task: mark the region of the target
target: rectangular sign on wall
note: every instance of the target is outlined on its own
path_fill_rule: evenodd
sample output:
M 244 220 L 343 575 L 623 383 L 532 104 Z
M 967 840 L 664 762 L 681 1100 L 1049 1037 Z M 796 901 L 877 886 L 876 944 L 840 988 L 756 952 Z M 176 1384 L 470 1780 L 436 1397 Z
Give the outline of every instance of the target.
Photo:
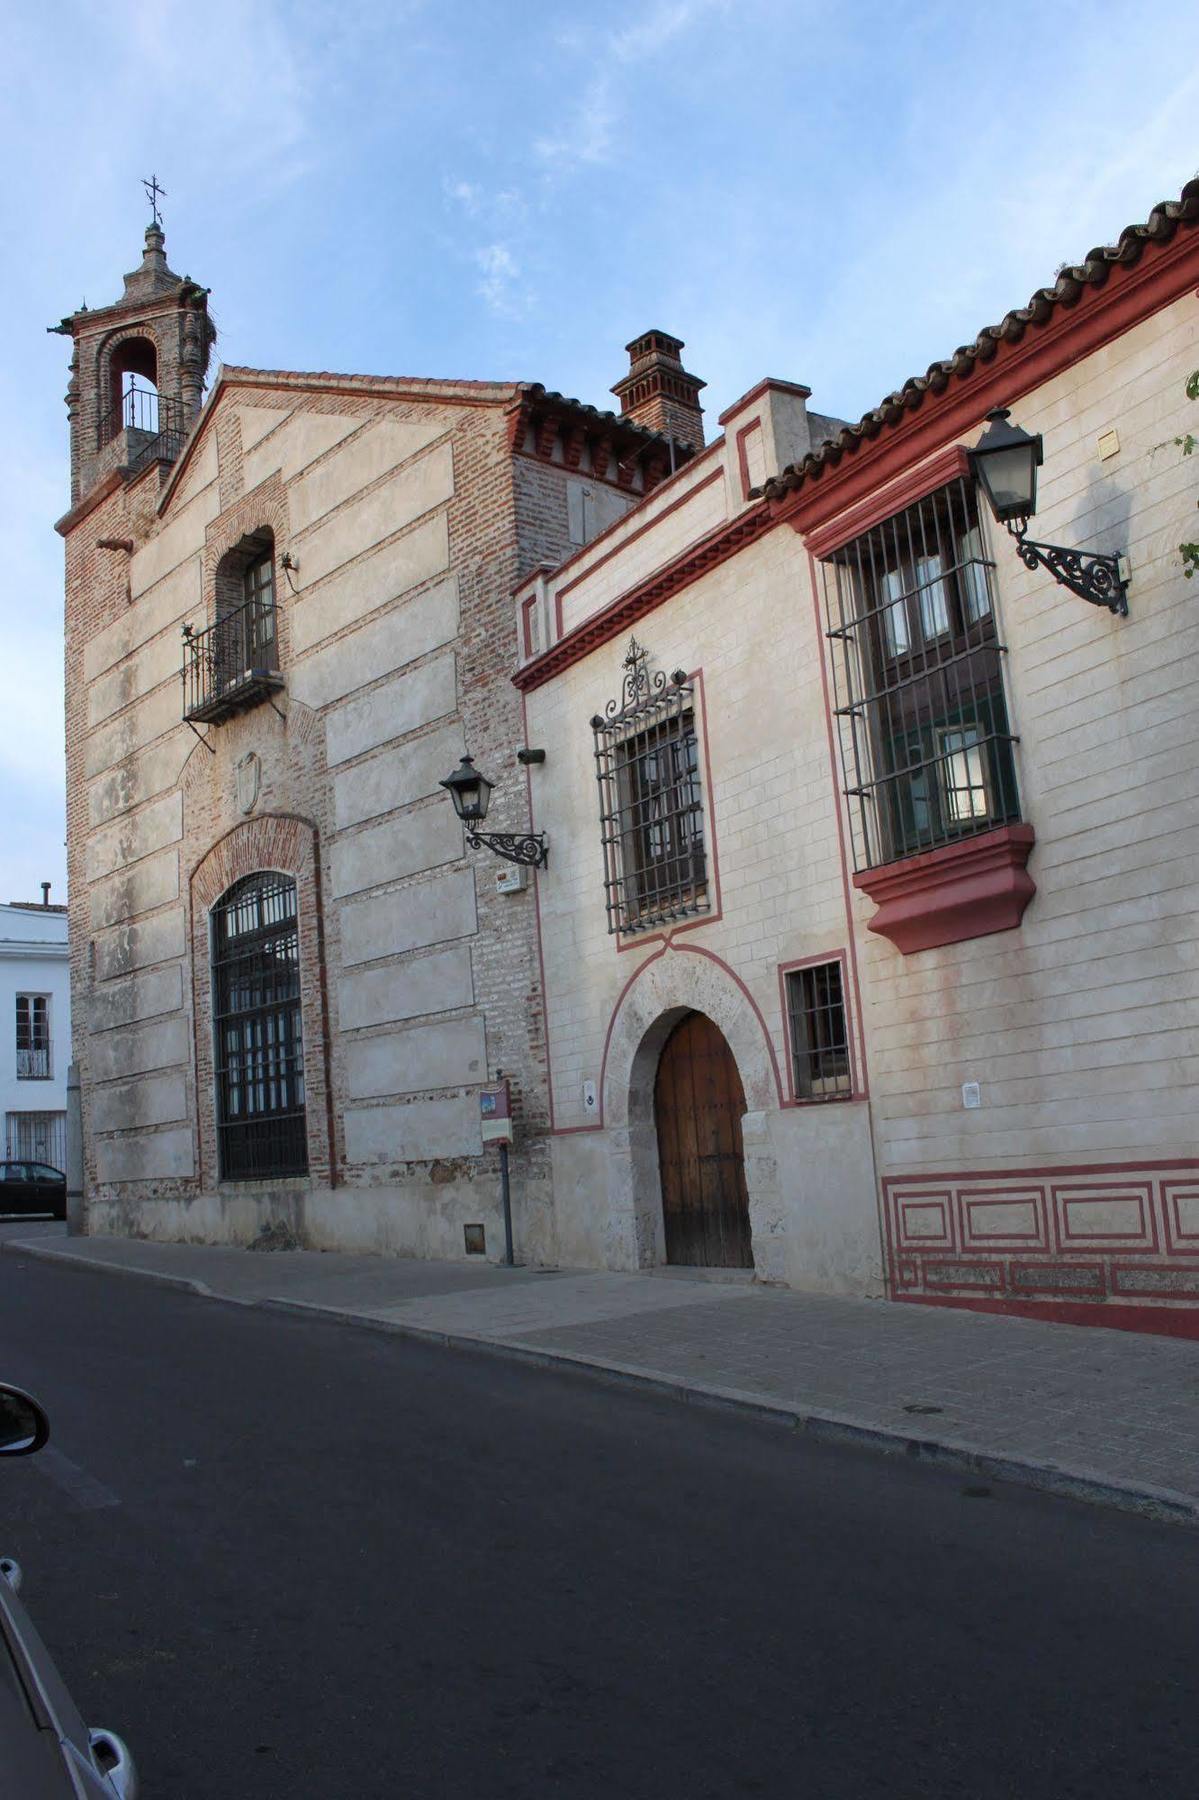
M 484 1087 L 480 1091 L 480 1109 L 482 1137 L 484 1144 L 491 1142 L 513 1142 L 513 1129 L 511 1116 L 509 1083 L 506 1079 Z

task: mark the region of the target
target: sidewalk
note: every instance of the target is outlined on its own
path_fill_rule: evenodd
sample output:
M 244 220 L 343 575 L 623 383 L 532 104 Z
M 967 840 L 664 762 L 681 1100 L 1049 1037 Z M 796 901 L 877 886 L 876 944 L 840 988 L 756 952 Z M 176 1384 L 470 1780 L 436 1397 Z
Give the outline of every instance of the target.
M 67 1239 L 62 1225 L 0 1224 L 0 1249 L 178 1284 L 220 1300 L 320 1314 L 367 1326 L 554 1364 L 574 1364 L 696 1401 L 749 1408 L 812 1435 L 946 1461 L 962 1469 L 1199 1524 L 1199 1354 L 1189 1341 L 934 1308 L 811 1296 L 678 1270 L 639 1274 L 556 1271 L 312 1252 L 253 1253 L 237 1249 L 99 1238 Z

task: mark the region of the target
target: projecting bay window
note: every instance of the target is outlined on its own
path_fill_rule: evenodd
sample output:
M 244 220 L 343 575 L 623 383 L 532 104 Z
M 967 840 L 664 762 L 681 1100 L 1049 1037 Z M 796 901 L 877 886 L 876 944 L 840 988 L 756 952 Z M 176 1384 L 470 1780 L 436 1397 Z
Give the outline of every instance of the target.
M 47 1080 L 52 1078 L 49 1012 L 49 999 L 43 995 L 17 994 L 16 999 L 16 1075 L 19 1080 Z
M 300 1175 L 307 1171 L 307 1151 L 296 883 L 281 875 L 261 873 L 239 882 L 212 909 L 212 932 L 216 1099 L 220 1170 L 223 1179 L 254 1179 Z
M 972 487 L 960 478 L 868 531 L 826 559 L 824 566 L 828 634 L 833 647 L 834 680 L 845 790 L 851 802 L 857 868 L 872 869 L 1020 819 L 1020 811 L 1002 672 L 1004 649 L 996 633 L 989 560 L 984 554 Z
M 591 721 L 595 735 L 608 930 L 612 933 L 637 933 L 710 910 L 705 852 L 703 806 L 693 690 L 681 671 L 670 677 L 645 672 L 643 657 L 626 681 L 623 706 Z

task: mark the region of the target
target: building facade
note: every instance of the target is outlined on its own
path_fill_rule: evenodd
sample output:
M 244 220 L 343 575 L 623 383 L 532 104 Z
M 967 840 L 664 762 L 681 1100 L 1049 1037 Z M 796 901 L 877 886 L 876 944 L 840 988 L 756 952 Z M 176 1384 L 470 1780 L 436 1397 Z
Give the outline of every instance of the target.
M 654 329 L 631 341 L 614 416 L 531 385 L 224 370 L 200 405 L 211 339 L 204 290 L 170 272 L 157 226 L 117 306 L 70 317 L 73 507 L 65 519 L 72 969 L 90 1229 L 245 1242 L 282 1227 L 296 1242 L 448 1257 L 500 1246 L 496 1163 L 479 1130 L 482 1085 L 511 1080 L 518 1254 L 580 1267 L 733 1266 L 805 1290 L 979 1307 L 1199 1334 L 1195 765 L 1199 631 L 1179 545 L 1193 535 L 1194 467 L 1179 452 L 1199 350 L 1199 183 L 852 425 L 810 407 L 806 385 L 765 379 L 724 413 L 709 444 L 680 340 Z M 1014 544 L 981 500 L 967 452 L 1000 406 L 1043 446 L 1036 517 Z M 488 827 L 547 837 L 549 864 L 527 877 L 465 844 L 442 781 L 465 751 L 496 784 Z M 1120 556 L 1091 600 L 1127 598 L 1127 611 L 1087 602 L 1077 551 Z
M 0 1051 L 0 1100 L 4 1122 L 3 1159 L 37 1161 L 65 1171 L 66 1081 L 71 1055 L 71 1009 L 66 907 L 50 904 L 48 883 L 41 903 L 0 903 L 0 1004 L 6 1024 Z
M 510 680 L 511 588 L 531 565 L 554 564 L 645 495 L 693 451 L 688 441 L 529 385 L 223 370 L 200 405 L 212 340 L 205 289 L 171 272 L 157 223 L 118 303 L 63 320 L 74 347 L 70 393 L 73 507 L 59 525 L 67 550 L 66 655 L 69 861 L 76 1058 L 81 1082 L 89 1230 L 250 1243 L 265 1230 L 292 1242 L 442 1256 L 500 1249 L 498 1154 L 481 1141 L 480 1084 L 508 1080 L 517 1127 L 512 1169 L 522 1255 L 555 1260 L 543 1027 L 532 889 L 470 852 L 442 781 L 468 748 L 496 784 L 492 823 L 527 826 L 519 697 Z M 658 399 L 647 391 L 639 415 L 651 420 Z
M 1199 938 L 1198 923 L 1199 618 L 1178 547 L 1194 535 L 1195 473 L 1176 445 L 1191 423 L 1185 385 L 1199 363 L 1199 183 L 1185 193 L 850 427 L 812 418 L 803 386 L 766 380 L 722 416 L 723 434 L 636 510 L 551 573 L 534 573 L 515 596 L 526 738 L 547 753 L 530 777 L 534 821 L 555 843 L 556 868 L 538 887 L 558 1241 L 566 1260 L 636 1268 L 664 1261 L 738 1264 L 800 1288 L 1199 1332 Z M 1128 616 L 1062 586 L 1042 560 L 1029 567 L 977 494 L 966 452 L 997 405 L 1044 442 L 1034 539 L 1126 558 Z

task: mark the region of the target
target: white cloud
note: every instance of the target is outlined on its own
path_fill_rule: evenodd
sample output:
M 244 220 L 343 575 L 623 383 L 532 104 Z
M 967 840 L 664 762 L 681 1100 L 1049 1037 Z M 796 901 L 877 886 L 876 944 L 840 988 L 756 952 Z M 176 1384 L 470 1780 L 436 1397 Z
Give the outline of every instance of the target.
M 565 128 L 558 135 L 536 139 L 534 146 L 535 152 L 544 163 L 554 165 L 557 173 L 564 173 L 579 165 L 598 165 L 609 161 L 613 131 L 617 117 L 608 77 L 601 74 L 588 83 L 574 112 L 568 116 Z
M 454 201 L 462 207 L 469 216 L 474 217 L 480 212 L 484 201 L 484 191 L 481 185 L 460 179 L 454 180 L 446 176 L 443 182 L 443 190 L 448 200 Z
M 613 61 L 629 67 L 650 59 L 713 11 L 727 11 L 727 0 L 664 0 L 635 23 L 588 40 L 573 34 L 567 42 L 559 39 L 560 47 L 585 57 L 601 70 L 586 83 L 579 101 L 560 132 L 535 140 L 534 150 L 544 163 L 555 165 L 557 173 L 568 173 L 580 166 L 599 166 L 611 161 L 620 113 L 606 69 Z
M 611 35 L 608 41 L 611 53 L 623 62 L 630 63 L 650 57 L 696 22 L 700 16 L 713 10 L 713 0 L 670 0 L 670 4 L 660 4 L 635 24 Z
M 494 312 L 507 316 L 513 316 L 524 311 L 529 297 L 517 291 L 521 270 L 509 247 L 500 241 L 478 248 L 474 253 L 474 260 L 482 275 L 476 290 Z

